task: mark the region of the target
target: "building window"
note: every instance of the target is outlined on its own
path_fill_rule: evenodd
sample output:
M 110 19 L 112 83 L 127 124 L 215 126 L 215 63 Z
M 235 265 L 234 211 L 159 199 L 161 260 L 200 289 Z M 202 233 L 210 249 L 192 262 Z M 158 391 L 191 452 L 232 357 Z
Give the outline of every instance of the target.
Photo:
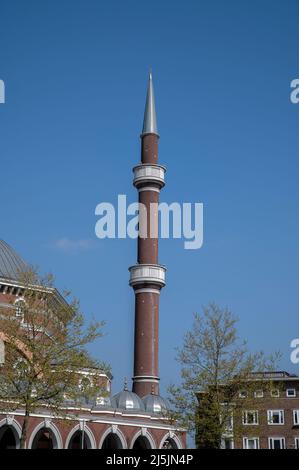
M 239 393 L 239 398 L 244 398 L 242 399 L 247 398 L 247 391 L 241 390 Z
M 269 449 L 285 449 L 285 438 L 281 437 L 277 437 L 273 438 L 269 438 Z
M 234 444 L 233 439 L 229 438 L 223 438 L 221 444 L 221 448 L 224 449 L 234 449 Z
M 268 424 L 273 425 L 283 425 L 284 423 L 284 411 L 282 410 L 268 410 L 267 414 L 268 416 Z
M 263 390 L 256 390 L 254 393 L 255 398 L 263 398 L 264 395 Z
M 15 310 L 17 318 L 18 317 L 24 317 L 24 315 L 26 304 L 24 300 L 22 299 L 17 299 L 14 304 L 15 306 Z
M 295 440 L 295 449 L 299 449 L 299 437 L 296 437 Z
M 243 440 L 243 449 L 259 449 L 259 438 L 251 437 L 250 438 L 244 437 Z
M 244 411 L 243 414 L 243 424 L 246 425 L 258 425 L 258 411 L 254 410 L 255 411 L 249 410 L 251 411 Z
M 271 397 L 276 398 L 278 398 L 280 396 L 279 389 L 272 389 L 271 392 Z
M 296 391 L 293 387 L 292 389 L 287 389 L 286 392 L 286 396 L 292 398 L 292 397 L 296 397 Z
M 293 421 L 294 425 L 299 425 L 299 410 L 293 410 Z
M 229 432 L 233 430 L 233 414 L 228 412 L 227 413 L 226 415 L 221 414 L 221 422 L 224 423 L 224 428 L 226 432 Z

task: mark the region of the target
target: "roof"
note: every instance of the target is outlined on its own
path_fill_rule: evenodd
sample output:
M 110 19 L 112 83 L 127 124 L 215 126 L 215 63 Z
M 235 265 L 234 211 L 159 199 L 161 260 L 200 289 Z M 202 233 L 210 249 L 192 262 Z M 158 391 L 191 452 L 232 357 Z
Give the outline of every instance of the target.
M 133 392 L 129 391 L 126 389 L 113 396 L 111 401 L 112 407 L 125 410 L 131 410 L 133 411 L 140 410 L 144 411 L 144 404 L 140 397 L 136 394 Z
M 147 93 L 143 124 L 142 135 L 150 134 L 154 134 L 158 135 L 157 122 L 155 104 L 154 92 L 152 74 L 150 72 L 149 76 Z
M 27 264 L 23 260 L 4 240 L 0 240 L 0 277 L 11 280 L 18 280 L 20 273 L 27 271 L 29 269 Z

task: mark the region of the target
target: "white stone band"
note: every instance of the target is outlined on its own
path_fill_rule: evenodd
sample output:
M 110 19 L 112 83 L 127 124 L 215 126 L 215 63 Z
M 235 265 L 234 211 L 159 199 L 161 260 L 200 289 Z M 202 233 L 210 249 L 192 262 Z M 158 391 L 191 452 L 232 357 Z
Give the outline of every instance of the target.
M 144 186 L 146 187 L 138 188 L 139 193 L 140 192 L 145 191 L 153 191 L 159 193 L 160 193 L 160 189 L 156 187 L 152 186 Z
M 160 291 L 159 289 L 145 288 L 140 288 L 142 289 L 137 289 L 135 290 L 135 294 L 144 293 L 151 293 L 160 295 Z
M 152 382 L 159 383 L 160 380 L 159 377 L 153 376 L 135 376 L 131 379 L 135 382 Z

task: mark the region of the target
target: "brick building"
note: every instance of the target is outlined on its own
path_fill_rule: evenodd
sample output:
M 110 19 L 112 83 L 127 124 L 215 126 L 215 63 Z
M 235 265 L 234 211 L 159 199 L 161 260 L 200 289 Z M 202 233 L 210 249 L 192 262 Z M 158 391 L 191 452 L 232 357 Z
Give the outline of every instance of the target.
M 96 373 L 110 396 L 104 398 L 99 395 L 94 403 L 83 401 L 79 409 L 74 410 L 74 405 L 66 400 L 65 408 L 71 417 L 67 420 L 56 420 L 43 405 L 35 414 L 31 415 L 26 443 L 26 448 L 91 448 L 95 449 L 148 448 L 184 448 L 186 440 L 185 431 L 171 424 L 164 416 L 169 406 L 167 402 L 159 393 L 158 347 L 159 299 L 161 290 L 165 284 L 165 267 L 158 263 L 158 237 L 138 237 L 138 263 L 130 268 L 130 285 L 134 289 L 135 299 L 134 373 L 132 392 L 125 383 L 124 389 L 115 395 L 111 395 L 111 383 L 112 377 L 100 371 L 83 370 L 80 374 Z M 139 201 L 148 209 L 151 203 L 159 201 L 159 193 L 164 184 L 165 167 L 158 164 L 158 136 L 152 76 L 150 73 L 141 140 L 141 161 L 134 169 L 134 185 L 138 191 Z M 28 269 L 26 264 L 5 241 L 0 241 L 0 307 L 10 308 L 13 315 L 22 322 L 22 306 L 26 299 L 25 287 L 18 281 L 19 273 Z M 24 413 L 23 409 L 16 409 L 13 413 L 9 412 L 0 414 L 0 449 L 19 447 Z M 0 331 L 0 369 L 5 366 L 5 336 Z M 151 233 L 151 223 L 158 226 L 158 213 L 154 219 L 148 222 L 148 233 Z M 52 289 L 52 297 L 62 302 L 62 298 L 57 289 Z M 141 227 L 144 222 L 141 216 L 138 223 Z
M 299 377 L 283 371 L 261 373 L 256 375 L 254 380 L 255 386 L 253 393 L 250 409 L 243 408 L 242 417 L 239 418 L 241 422 L 235 423 L 239 430 L 237 439 L 233 439 L 234 420 L 234 416 L 221 443 L 223 448 L 248 449 L 299 449 Z M 240 398 L 242 398 L 242 391 L 240 391 Z

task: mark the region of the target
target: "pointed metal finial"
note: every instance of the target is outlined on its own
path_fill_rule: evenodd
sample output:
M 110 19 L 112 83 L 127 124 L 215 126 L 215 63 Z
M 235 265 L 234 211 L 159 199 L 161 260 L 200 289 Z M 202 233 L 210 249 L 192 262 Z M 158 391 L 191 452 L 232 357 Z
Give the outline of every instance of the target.
M 149 134 L 154 134 L 158 135 L 157 122 L 156 116 L 155 103 L 153 83 L 152 75 L 152 71 L 150 68 L 149 76 L 147 93 L 143 124 L 142 135 Z
M 128 391 L 128 384 L 127 379 L 125 376 L 124 383 L 124 391 Z

